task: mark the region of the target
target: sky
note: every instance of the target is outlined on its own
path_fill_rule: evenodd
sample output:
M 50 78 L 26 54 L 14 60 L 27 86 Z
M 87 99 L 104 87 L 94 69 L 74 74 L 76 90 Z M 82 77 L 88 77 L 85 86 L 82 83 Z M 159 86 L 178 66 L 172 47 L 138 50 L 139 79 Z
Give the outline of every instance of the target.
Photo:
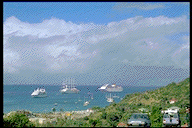
M 61 85 L 65 78 L 72 77 L 76 79 L 77 85 L 102 85 L 108 83 L 115 83 L 118 85 L 135 86 L 139 85 L 144 86 L 161 86 L 174 81 L 178 81 L 188 77 L 190 68 L 189 64 L 190 60 L 189 51 L 189 2 L 3 2 L 3 85 Z

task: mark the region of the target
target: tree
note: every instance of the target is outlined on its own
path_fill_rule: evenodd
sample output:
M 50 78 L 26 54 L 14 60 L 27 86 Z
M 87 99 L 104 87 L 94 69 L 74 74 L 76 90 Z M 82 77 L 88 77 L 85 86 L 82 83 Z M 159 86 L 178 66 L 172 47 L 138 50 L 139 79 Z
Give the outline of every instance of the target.
M 6 127 L 12 127 L 12 125 L 10 121 L 6 119 L 3 118 L 3 126 Z
M 86 116 L 85 115 L 84 120 L 89 120 L 88 116 Z
M 161 106 L 152 106 L 152 112 L 150 118 L 151 122 L 151 126 L 154 127 L 161 127 L 162 125 L 162 117 L 161 110 Z
M 3 120 L 4 126 L 7 127 L 33 127 L 34 125 L 30 122 L 28 117 L 24 114 L 16 112 L 9 115 L 9 116 L 4 119 Z
M 63 110 L 64 109 L 60 108 L 60 112 L 63 112 Z
M 144 99 L 148 100 L 149 98 L 150 97 L 146 94 L 144 94 L 143 98 L 144 96 Z
M 115 126 L 116 126 L 119 121 L 122 117 L 122 115 L 120 113 L 116 112 L 112 112 L 108 114 L 107 115 L 106 119 L 109 124 L 114 127 Z
M 94 106 L 93 108 L 92 106 L 92 110 L 101 110 L 104 109 L 98 106 Z
M 55 112 L 56 110 L 56 108 L 52 108 L 52 111 Z
M 96 125 L 98 121 L 96 120 L 91 119 L 90 118 L 89 123 L 92 127 L 96 127 L 94 126 Z
M 106 119 L 107 113 L 106 112 L 102 112 L 101 117 L 102 119 Z

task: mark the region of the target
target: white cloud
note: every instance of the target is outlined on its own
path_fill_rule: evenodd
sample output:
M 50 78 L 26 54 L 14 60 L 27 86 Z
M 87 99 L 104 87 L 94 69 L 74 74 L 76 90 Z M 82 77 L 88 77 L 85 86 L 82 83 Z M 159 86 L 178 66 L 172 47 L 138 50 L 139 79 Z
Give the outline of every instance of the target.
M 183 63 L 187 63 L 189 59 L 188 57 L 189 49 L 189 42 L 188 37 L 183 37 L 183 41 L 188 42 L 181 45 L 173 42 L 165 37 L 183 32 L 189 33 L 189 21 L 185 16 L 173 18 L 164 17 L 164 16 L 145 18 L 139 16 L 137 17 L 131 18 L 117 22 L 112 22 L 105 25 L 85 24 L 75 24 L 71 22 L 65 22 L 64 20 L 53 18 L 49 20 L 45 20 L 41 23 L 35 24 L 31 24 L 21 21 L 15 17 L 11 17 L 6 20 L 3 25 L 4 57 L 4 72 L 14 72 L 27 69 L 41 70 L 44 72 L 83 72 L 92 68 L 95 64 L 102 66 L 103 62 L 110 64 L 128 63 L 131 65 L 150 65 L 161 66 L 165 65 L 182 66 L 180 63 L 182 57 Z M 174 55 L 179 56 L 174 60 Z
M 25 36 L 27 35 L 38 36 L 38 38 L 47 38 L 53 36 L 61 35 L 65 35 L 67 36 L 92 29 L 93 26 L 94 28 L 94 25 L 90 25 L 80 24 L 81 25 L 74 24 L 71 22 L 66 22 L 63 20 L 53 18 L 49 20 L 44 20 L 42 23 L 30 24 L 26 22 L 23 22 L 16 18 L 17 17 L 12 16 L 5 21 L 4 26 L 4 34 L 13 34 L 16 36 Z
M 55 58 L 56 58 L 60 55 L 63 54 L 67 56 L 77 56 L 80 54 L 76 52 L 78 51 L 77 50 L 75 46 L 59 46 L 56 44 L 52 45 L 45 46 L 48 48 L 46 48 L 47 52 L 48 53 Z

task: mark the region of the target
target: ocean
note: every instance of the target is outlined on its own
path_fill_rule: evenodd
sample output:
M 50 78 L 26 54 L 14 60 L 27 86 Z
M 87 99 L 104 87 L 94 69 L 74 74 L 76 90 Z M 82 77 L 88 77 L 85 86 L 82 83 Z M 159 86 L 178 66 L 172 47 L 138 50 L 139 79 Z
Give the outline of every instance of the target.
M 62 94 L 58 91 L 61 89 L 61 86 L 52 86 L 46 85 L 48 86 L 32 85 L 4 85 L 3 88 L 3 113 L 7 113 L 11 111 L 22 110 L 28 110 L 34 112 L 39 112 L 44 113 L 51 112 L 53 107 L 54 108 L 59 112 L 62 108 L 63 111 L 70 111 L 85 110 L 89 108 L 91 108 L 95 106 L 104 107 L 109 105 L 111 103 L 107 102 L 106 98 L 110 93 L 106 92 L 102 92 L 98 90 L 99 86 L 76 86 L 76 88 L 80 90 L 80 94 Z M 111 95 L 114 96 L 119 96 L 119 98 L 114 98 L 114 101 L 117 103 L 127 94 L 138 92 L 142 92 L 158 88 L 157 86 L 155 87 L 142 87 L 144 86 L 136 87 L 129 87 L 123 86 L 124 91 L 116 93 L 111 93 Z M 43 88 L 45 88 L 46 91 L 48 96 L 44 98 L 33 98 L 32 99 L 31 94 L 34 90 L 38 88 L 38 87 Z M 90 101 L 90 104 L 87 106 L 83 106 L 84 102 L 84 99 Z M 57 103 L 57 106 L 55 106 L 55 103 Z M 91 98 L 93 95 L 93 99 Z

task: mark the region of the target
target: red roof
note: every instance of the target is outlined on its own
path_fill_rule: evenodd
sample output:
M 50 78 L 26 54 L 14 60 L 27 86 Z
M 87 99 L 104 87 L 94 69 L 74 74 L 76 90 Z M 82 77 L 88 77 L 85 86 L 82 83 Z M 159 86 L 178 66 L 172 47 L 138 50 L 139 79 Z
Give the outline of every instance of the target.
M 188 124 L 187 123 L 183 125 L 180 127 L 184 128 L 188 127 Z
M 127 127 L 127 124 L 126 124 L 122 122 L 120 123 L 116 126 L 123 127 L 123 126 Z
M 174 98 L 173 98 L 169 101 L 178 101 Z

